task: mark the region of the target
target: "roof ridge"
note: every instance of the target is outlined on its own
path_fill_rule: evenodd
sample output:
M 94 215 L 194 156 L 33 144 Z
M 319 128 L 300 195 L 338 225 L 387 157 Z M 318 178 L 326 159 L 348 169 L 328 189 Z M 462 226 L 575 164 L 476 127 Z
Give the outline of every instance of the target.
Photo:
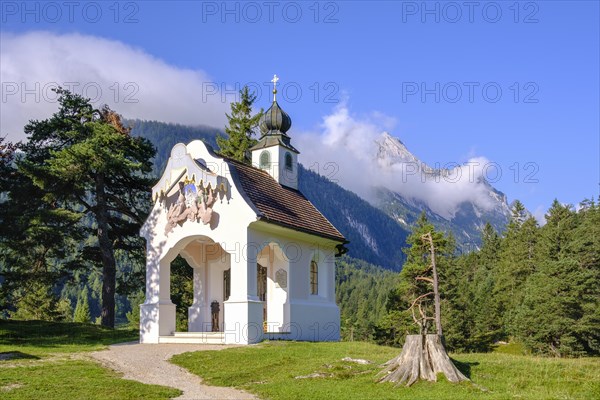
M 262 174 L 269 177 L 269 178 L 273 179 L 270 174 L 266 171 L 253 165 L 245 163 L 235 159 L 226 157 L 222 157 L 226 162 L 230 162 L 234 164 L 234 165 L 238 165 L 244 167 L 249 168 Z M 277 183 L 279 182 L 274 181 Z
M 239 165 L 243 167 L 250 168 L 255 171 L 259 172 L 273 180 L 273 182 L 280 186 L 283 189 L 297 192 L 301 194 L 306 198 L 302 192 L 298 189 L 297 189 L 283 185 L 275 180 L 268 172 L 262 169 L 249 164 L 244 163 L 238 160 L 226 157 L 223 157 L 224 160 L 233 162 L 234 164 Z
M 253 205 L 258 214 L 269 222 L 337 241 L 344 243 L 348 242 L 344 236 L 315 206 L 300 190 L 281 185 L 267 172 L 263 170 L 236 160 L 224 158 L 232 168 L 232 178 L 235 171 L 235 187 L 239 181 L 240 193 L 244 193 L 249 203 Z

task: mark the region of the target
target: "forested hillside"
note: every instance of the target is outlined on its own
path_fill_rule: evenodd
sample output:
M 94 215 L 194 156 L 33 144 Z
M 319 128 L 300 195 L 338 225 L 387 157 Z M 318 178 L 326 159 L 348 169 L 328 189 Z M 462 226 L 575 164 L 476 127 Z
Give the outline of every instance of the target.
M 399 282 L 399 274 L 350 257 L 345 256 L 336 261 L 336 301 L 340 305 L 341 317 L 341 332 L 343 340 L 373 340 L 373 334 L 378 323 L 386 316 L 389 293 L 396 288 Z
M 450 250 L 451 246 L 439 249 L 440 253 L 436 258 L 439 264 L 444 332 L 448 347 L 455 351 L 486 351 L 498 340 L 517 340 L 533 353 L 559 356 L 600 355 L 600 206 L 586 199 L 576 212 L 573 207 L 555 201 L 546 214 L 547 223 L 541 228 L 532 217 L 527 217 L 521 204 L 517 202 L 513 207 L 513 215 L 506 232 L 499 236 L 489 224 L 484 229 L 482 250 L 459 256 Z M 408 311 L 411 299 L 406 288 L 415 282 L 408 263 L 400 275 L 400 284 L 388 294 L 387 313 L 373 329 L 374 338 L 381 343 L 397 344 L 398 331 L 414 332 L 416 328 Z M 423 217 L 418 221 L 412 236 L 427 230 L 433 230 L 433 226 Z M 452 244 L 454 239 L 446 237 L 446 242 Z

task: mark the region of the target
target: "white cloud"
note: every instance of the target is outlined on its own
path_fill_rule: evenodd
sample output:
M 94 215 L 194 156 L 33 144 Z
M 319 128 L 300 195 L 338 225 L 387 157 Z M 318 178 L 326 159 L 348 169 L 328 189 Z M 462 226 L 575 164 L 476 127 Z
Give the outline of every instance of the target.
M 378 158 L 379 146 L 376 142 L 382 140 L 384 131 L 390 129 L 390 119 L 378 113 L 362 117 L 352 116 L 346 104 L 341 104 L 331 114 L 324 117 L 319 131 L 295 133 L 294 140 L 301 151 L 301 162 L 306 166 L 318 172 L 368 200 L 373 200 L 373 187 L 382 186 L 401 194 L 406 198 L 423 201 L 435 212 L 449 219 L 453 217 L 461 203 L 470 202 L 476 205 L 482 210 L 490 210 L 498 200 L 491 197 L 489 188 L 479 180 L 487 174 L 494 175 L 493 164 L 483 157 L 473 157 L 465 163 L 457 163 L 450 168 L 444 176 L 433 177 L 422 173 L 425 168 L 418 160 L 398 162 L 398 158 L 391 160 Z
M 190 125 L 202 124 L 223 127 L 228 106 L 206 72 L 175 67 L 140 50 L 120 42 L 96 37 L 77 34 L 58 34 L 47 32 L 32 32 L 18 35 L 2 32 L 0 39 L 0 81 L 2 85 L 1 102 L 0 134 L 12 141 L 24 139 L 22 128 L 31 119 L 46 119 L 59 108 L 51 88 L 59 84 L 92 99 L 99 106 L 105 103 L 126 117 L 157 120 Z M 469 201 L 486 210 L 494 204 L 487 188 L 477 182 L 488 162 L 485 158 L 471 158 L 468 164 L 452 168 L 446 177 L 439 180 L 426 179 L 411 166 L 400 163 L 389 165 L 377 159 L 379 147 L 375 141 L 381 139 L 383 131 L 392 131 L 396 123 L 395 119 L 376 111 L 359 117 L 352 115 L 344 101 L 329 115 L 325 116 L 317 131 L 294 133 L 294 143 L 302 151 L 301 160 L 304 165 L 315 170 L 368 200 L 372 200 L 372 187 L 384 186 L 409 198 L 425 201 L 433 211 L 448 218 L 452 217 L 460 203 Z
M 192 125 L 200 124 L 223 127 L 229 106 L 214 89 L 215 85 L 204 71 L 177 68 L 140 50 L 117 41 L 77 34 L 58 34 L 47 32 L 32 32 L 19 35 L 3 32 L 0 36 L 0 81 L 2 85 L 0 135 L 7 136 L 12 141 L 24 139 L 23 126 L 31 119 L 41 119 L 49 117 L 58 108 L 52 88 L 59 84 L 64 87 L 71 87 L 73 92 L 89 97 L 99 106 L 105 103 L 126 117 L 157 120 Z

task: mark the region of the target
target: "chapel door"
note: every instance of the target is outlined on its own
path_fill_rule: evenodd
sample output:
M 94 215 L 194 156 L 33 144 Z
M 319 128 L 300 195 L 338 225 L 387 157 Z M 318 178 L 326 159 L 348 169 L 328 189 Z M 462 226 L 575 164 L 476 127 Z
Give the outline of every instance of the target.
M 263 302 L 263 323 L 267 318 L 267 303 L 266 299 L 267 291 L 267 268 L 257 263 L 257 293 L 259 300 Z

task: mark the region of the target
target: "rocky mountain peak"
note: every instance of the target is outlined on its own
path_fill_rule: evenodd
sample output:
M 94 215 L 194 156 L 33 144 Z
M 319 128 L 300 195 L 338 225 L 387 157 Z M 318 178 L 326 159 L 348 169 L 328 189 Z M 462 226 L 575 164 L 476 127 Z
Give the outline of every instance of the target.
M 387 132 L 383 132 L 380 137 L 375 140 L 377 147 L 377 158 L 380 164 L 385 165 L 390 165 L 400 163 L 415 163 L 418 165 L 422 164 L 420 160 L 411 153 L 400 139 L 392 136 Z

